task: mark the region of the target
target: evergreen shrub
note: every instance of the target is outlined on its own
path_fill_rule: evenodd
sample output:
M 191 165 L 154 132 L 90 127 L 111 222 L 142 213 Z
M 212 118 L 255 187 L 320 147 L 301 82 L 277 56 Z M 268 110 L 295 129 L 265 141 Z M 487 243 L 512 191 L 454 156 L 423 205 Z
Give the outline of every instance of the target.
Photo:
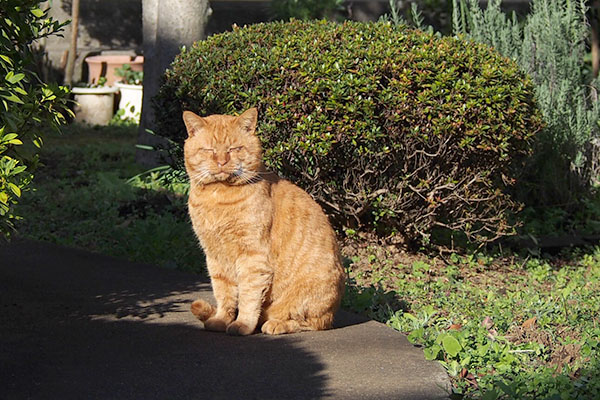
M 178 144 L 179 154 L 173 158 L 182 161 L 180 146 L 187 135 L 180 117 L 185 109 L 204 115 L 239 112 L 256 105 L 260 113 L 257 131 L 263 143 L 266 165 L 310 192 L 327 211 L 339 229 L 375 228 L 384 235 L 396 233 L 417 244 L 428 240 L 435 226 L 457 230 L 474 240 L 486 240 L 512 232 L 507 216 L 518 207 L 505 192 L 516 181 L 518 169 L 529 152 L 530 142 L 542 123 L 533 102 L 533 88 L 516 64 L 492 51 L 489 47 L 452 38 L 441 38 L 405 27 L 382 23 L 343 23 L 293 21 L 253 25 L 210 37 L 180 54 L 166 73 L 162 87 L 154 102 L 158 133 Z
M 14 222 L 18 217 L 15 213 L 14 208 L 33 177 L 33 172 L 38 160 L 37 150 L 42 144 L 42 134 L 50 128 L 56 128 L 65 121 L 65 114 L 70 112 L 67 107 L 68 88 L 44 83 L 34 71 L 36 62 L 36 40 L 60 32 L 65 24 L 57 22 L 48 16 L 48 11 L 39 8 L 40 0 L 0 0 L 0 236 L 7 237 L 14 228 Z

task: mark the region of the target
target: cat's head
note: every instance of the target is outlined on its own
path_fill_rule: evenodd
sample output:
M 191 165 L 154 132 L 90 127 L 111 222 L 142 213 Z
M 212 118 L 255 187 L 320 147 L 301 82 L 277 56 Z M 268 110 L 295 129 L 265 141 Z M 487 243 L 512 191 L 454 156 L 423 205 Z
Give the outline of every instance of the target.
M 255 133 L 257 121 L 257 108 L 251 108 L 236 117 L 228 115 L 213 115 L 206 117 L 201 117 L 189 111 L 183 112 L 183 118 L 189 135 L 184 144 L 184 152 L 185 164 L 191 183 L 195 184 L 204 185 L 216 182 L 223 182 L 234 185 L 250 183 L 259 177 L 262 166 L 262 153 L 260 141 Z

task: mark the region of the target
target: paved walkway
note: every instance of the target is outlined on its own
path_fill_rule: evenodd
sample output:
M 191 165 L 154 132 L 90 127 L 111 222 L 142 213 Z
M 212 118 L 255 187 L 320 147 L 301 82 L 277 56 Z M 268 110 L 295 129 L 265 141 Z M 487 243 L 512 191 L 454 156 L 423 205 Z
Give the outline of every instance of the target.
M 447 376 L 438 364 L 425 361 L 421 350 L 410 345 L 404 336 L 377 322 L 367 321 L 347 312 L 340 312 L 336 329 L 323 332 L 310 332 L 273 337 L 260 334 L 244 337 L 235 337 L 205 331 L 188 310 L 190 302 L 197 297 L 211 298 L 210 285 L 195 275 L 143 265 L 44 243 L 18 241 L 0 245 L 0 399 L 387 399 L 446 399 Z

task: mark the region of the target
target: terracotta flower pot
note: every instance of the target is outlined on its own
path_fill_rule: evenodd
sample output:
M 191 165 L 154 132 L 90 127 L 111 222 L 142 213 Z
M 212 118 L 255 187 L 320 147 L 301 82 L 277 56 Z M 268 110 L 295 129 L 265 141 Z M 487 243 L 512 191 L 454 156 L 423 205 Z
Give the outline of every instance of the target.
M 114 98 L 114 94 L 118 89 L 115 87 L 104 86 L 96 88 L 87 88 L 75 87 L 71 89 L 74 95 L 76 104 L 75 109 L 75 121 L 81 123 L 86 123 L 92 125 L 107 125 L 113 116 Z
M 124 64 L 130 64 L 133 71 L 143 71 L 144 56 L 114 55 L 99 55 L 97 56 L 86 57 L 85 61 L 88 65 L 89 74 L 88 81 L 91 84 L 96 84 L 99 78 L 103 76 L 106 77 L 108 86 L 112 86 L 120 78 L 115 75 L 115 69 L 119 68 Z

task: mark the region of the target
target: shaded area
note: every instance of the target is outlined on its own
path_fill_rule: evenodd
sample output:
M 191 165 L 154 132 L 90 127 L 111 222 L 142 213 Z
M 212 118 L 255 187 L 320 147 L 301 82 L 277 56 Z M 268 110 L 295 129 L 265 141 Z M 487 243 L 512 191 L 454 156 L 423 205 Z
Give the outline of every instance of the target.
M 39 242 L 22 241 L 0 246 L 0 372 L 3 396 L 11 399 L 130 398 L 134 399 L 197 398 L 224 399 L 307 399 L 324 398 L 347 399 L 426 399 L 446 397 L 447 376 L 438 364 L 424 362 L 422 351 L 410 345 L 404 336 L 378 323 L 344 312 L 339 313 L 335 329 L 325 332 L 312 332 L 274 337 L 259 334 L 247 337 L 231 337 L 224 334 L 203 331 L 202 326 L 189 311 L 189 303 L 198 296 L 211 300 L 210 285 L 201 276 L 121 261 L 113 258 Z
M 132 47 L 139 48 L 142 43 L 142 0 L 86 0 L 82 2 L 80 9 L 80 22 L 90 37 L 99 41 L 102 46 L 115 47 Z M 63 0 L 61 6 L 62 10 L 69 16 L 71 12 L 72 0 Z M 81 43 L 81 45 L 86 45 L 86 43 Z
M 0 299 L 2 306 L 0 335 L 3 350 L 0 356 L 0 376 L 7 380 L 2 384 L 4 397 L 14 399 L 105 398 L 317 398 L 325 395 L 323 367 L 316 356 L 298 348 L 292 337 L 270 338 L 259 336 L 241 338 L 201 331 L 201 324 L 181 317 L 188 316 L 189 294 L 199 291 L 209 297 L 208 286 L 194 275 L 181 274 L 176 271 L 159 270 L 161 279 L 144 279 L 158 272 L 147 266 L 131 264 L 126 267 L 110 258 L 77 251 L 63 255 L 62 263 L 55 263 L 61 256 L 60 247 L 44 246 L 44 253 L 19 255 L 31 247 L 24 243 L 0 249 L 1 268 Z

